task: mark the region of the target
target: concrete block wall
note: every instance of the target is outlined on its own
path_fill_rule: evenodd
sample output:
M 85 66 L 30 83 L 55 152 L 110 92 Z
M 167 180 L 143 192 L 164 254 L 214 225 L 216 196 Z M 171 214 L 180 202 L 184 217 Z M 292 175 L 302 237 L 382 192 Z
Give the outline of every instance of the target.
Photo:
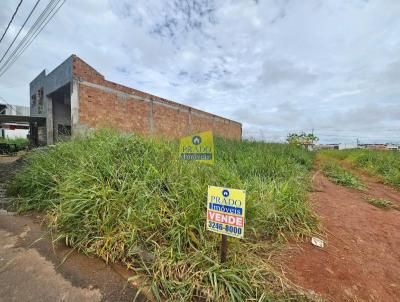
M 77 110 L 79 117 L 74 124 L 75 128 L 83 129 L 88 128 L 114 127 L 126 132 L 132 132 L 147 135 L 164 136 L 170 138 L 178 138 L 195 132 L 211 130 L 218 136 L 234 139 L 241 139 L 242 133 L 242 125 L 237 122 L 158 97 L 141 91 L 108 81 L 97 71 L 78 57 L 72 55 L 72 70 L 74 85 L 79 101 Z
M 30 116 L 46 117 L 46 127 L 41 126 L 39 130 L 39 140 L 40 144 L 52 144 L 54 137 L 53 108 L 52 99 L 48 95 L 54 92 L 61 87 L 69 84 L 72 80 L 72 62 L 73 56 L 68 58 L 48 74 L 47 74 L 45 69 L 34 79 L 30 83 L 30 94 L 29 96 L 31 100 L 30 107 Z M 36 104 L 32 104 L 32 96 L 38 94 L 36 93 L 41 89 L 43 93 L 42 99 L 43 105 L 43 110 L 39 111 L 39 100 L 36 100 Z

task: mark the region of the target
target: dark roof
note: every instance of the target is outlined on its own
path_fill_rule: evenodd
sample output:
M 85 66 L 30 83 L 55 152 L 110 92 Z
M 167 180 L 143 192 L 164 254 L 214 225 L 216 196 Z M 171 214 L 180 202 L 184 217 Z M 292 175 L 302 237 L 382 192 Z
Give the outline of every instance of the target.
M 23 115 L 0 115 L 0 123 L 9 123 L 24 122 L 28 123 L 37 122 L 45 122 L 46 118 L 44 117 L 23 116 L 21 116 Z

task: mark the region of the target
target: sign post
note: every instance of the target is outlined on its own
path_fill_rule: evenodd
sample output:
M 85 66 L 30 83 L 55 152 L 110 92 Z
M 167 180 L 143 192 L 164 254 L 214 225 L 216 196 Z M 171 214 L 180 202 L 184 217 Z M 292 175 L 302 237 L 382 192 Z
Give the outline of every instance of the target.
M 207 213 L 207 230 L 218 233 L 222 235 L 220 255 L 221 257 L 221 263 L 226 261 L 228 245 L 227 236 L 239 238 L 243 238 L 244 230 L 245 206 L 245 191 L 242 190 L 225 188 L 222 187 L 208 186 Z
M 220 255 L 221 263 L 224 263 L 226 261 L 227 255 L 228 246 L 227 239 L 227 235 L 222 234 L 221 242 L 221 246 Z

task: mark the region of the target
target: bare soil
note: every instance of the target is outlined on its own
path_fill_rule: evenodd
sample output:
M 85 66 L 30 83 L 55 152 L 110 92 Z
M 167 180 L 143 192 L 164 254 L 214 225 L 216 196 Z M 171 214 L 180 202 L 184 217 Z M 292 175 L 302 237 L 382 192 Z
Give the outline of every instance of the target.
M 321 295 L 329 301 L 400 301 L 400 211 L 393 209 L 379 209 L 365 201 L 365 195 L 388 199 L 400 206 L 400 192 L 382 184 L 378 180 L 356 170 L 367 187 L 363 192 L 333 184 L 319 171 L 313 176 L 313 190 L 310 194 L 310 199 L 315 210 L 320 215 L 323 231 L 322 237 L 326 244 L 324 248 L 318 248 L 309 242 L 290 246 L 281 260 L 284 264 L 282 268 L 285 274 L 291 281 L 308 290 Z

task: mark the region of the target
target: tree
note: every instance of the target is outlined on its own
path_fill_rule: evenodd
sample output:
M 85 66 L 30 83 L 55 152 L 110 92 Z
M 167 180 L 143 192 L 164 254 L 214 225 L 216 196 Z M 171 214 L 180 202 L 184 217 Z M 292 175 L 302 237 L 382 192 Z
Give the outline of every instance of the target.
M 298 145 L 306 145 L 313 144 L 319 140 L 319 138 L 312 133 L 305 134 L 307 133 L 303 132 L 299 133 L 301 134 L 295 133 L 289 133 L 286 140 L 287 140 L 288 143 Z

